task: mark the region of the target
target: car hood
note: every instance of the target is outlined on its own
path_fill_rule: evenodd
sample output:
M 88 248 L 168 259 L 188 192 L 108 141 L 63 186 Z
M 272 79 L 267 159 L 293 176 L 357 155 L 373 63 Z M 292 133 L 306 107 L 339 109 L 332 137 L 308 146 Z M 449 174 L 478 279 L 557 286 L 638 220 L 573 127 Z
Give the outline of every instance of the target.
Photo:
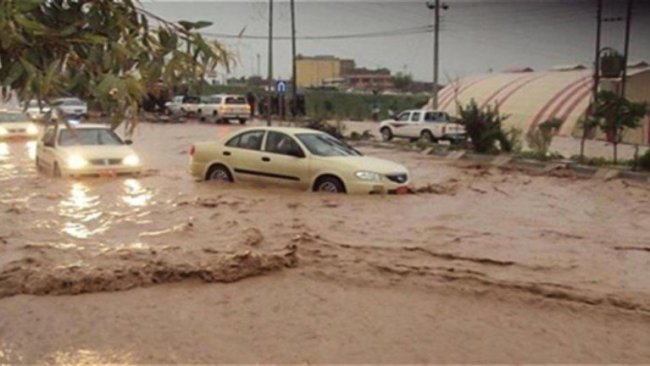
M 320 157 L 320 159 L 326 159 L 330 161 L 346 165 L 357 170 L 361 170 L 375 172 L 380 174 L 401 173 L 408 173 L 408 169 L 402 165 L 388 160 L 365 156 L 346 156 L 342 157 Z
M 115 145 L 113 146 L 74 146 L 58 147 L 59 150 L 69 156 L 72 155 L 78 155 L 88 160 L 92 159 L 119 158 L 123 158 L 136 152 L 131 147 L 124 145 Z
M 21 121 L 17 122 L 4 122 L 0 123 L 0 127 L 2 127 L 6 129 L 25 129 L 29 127 L 30 126 L 35 126 L 37 125 L 30 121 Z

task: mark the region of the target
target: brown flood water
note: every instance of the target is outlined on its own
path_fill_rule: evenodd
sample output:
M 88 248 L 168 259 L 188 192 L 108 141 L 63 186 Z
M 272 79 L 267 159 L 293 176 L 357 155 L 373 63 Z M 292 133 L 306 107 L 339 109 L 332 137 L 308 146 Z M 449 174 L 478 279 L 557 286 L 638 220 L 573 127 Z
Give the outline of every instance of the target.
M 367 149 L 363 152 L 403 163 L 410 169 L 422 194 L 404 196 L 333 196 L 269 187 L 196 183 L 185 170 L 190 142 L 214 138 L 236 126 L 142 124 L 134 145 L 149 169 L 141 176 L 111 179 L 54 179 L 36 172 L 33 165 L 34 142 L 0 142 L 0 360 L 7 362 L 126 362 L 650 362 L 650 186 L 634 182 L 583 180 L 563 171 L 546 176 L 436 159 L 414 153 Z

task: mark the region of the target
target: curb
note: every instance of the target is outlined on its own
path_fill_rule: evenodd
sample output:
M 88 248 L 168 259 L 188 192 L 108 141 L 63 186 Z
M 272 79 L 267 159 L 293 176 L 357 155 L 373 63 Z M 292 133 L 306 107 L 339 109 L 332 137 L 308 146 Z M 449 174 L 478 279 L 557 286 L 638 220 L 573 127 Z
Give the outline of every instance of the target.
M 423 155 L 429 155 L 450 160 L 465 160 L 488 164 L 497 167 L 516 167 L 531 170 L 535 170 L 539 173 L 546 174 L 559 169 L 567 169 L 574 172 L 583 177 L 608 181 L 614 179 L 626 179 L 646 183 L 650 183 L 650 173 L 639 172 L 612 167 L 596 167 L 584 165 L 569 160 L 544 162 L 536 160 L 521 158 L 517 158 L 510 155 L 489 155 L 472 153 L 466 150 L 449 150 L 435 146 L 430 146 L 423 149 L 413 149 L 413 147 L 401 146 L 385 142 L 355 141 L 351 143 L 357 146 L 392 149 L 404 151 L 418 152 Z

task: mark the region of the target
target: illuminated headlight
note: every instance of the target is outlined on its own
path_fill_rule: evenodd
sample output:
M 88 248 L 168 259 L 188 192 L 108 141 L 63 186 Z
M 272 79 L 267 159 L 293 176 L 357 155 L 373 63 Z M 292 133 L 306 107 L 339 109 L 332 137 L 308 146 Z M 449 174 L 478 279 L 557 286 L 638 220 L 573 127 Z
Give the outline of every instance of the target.
M 130 155 L 126 157 L 122 161 L 124 165 L 132 166 L 136 166 L 140 164 L 140 160 L 138 156 L 136 155 Z
M 8 134 L 8 132 L 4 127 L 0 127 L 0 136 L 2 136 Z
M 374 172 L 364 171 L 358 171 L 354 174 L 358 179 L 366 181 L 377 181 L 381 180 L 381 178 L 380 174 Z
M 77 155 L 72 155 L 74 156 L 69 157 L 67 161 L 67 166 L 71 169 L 80 169 L 88 165 L 88 161 L 83 158 Z
M 38 134 L 39 130 L 38 130 L 37 126 L 33 125 L 29 125 L 26 130 L 27 133 L 31 135 L 35 135 Z

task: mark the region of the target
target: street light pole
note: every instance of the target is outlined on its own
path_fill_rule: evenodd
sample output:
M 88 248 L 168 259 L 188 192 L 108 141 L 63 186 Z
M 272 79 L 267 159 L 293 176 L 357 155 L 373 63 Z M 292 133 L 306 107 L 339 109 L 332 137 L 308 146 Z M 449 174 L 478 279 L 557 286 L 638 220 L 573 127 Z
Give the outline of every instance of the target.
M 592 92 L 592 103 L 589 111 L 590 117 L 596 112 L 600 79 L 600 64 L 601 42 L 602 16 L 603 0 L 597 0 L 596 38 L 593 81 Z M 583 127 L 583 132 L 580 144 L 580 159 L 582 160 L 584 156 L 585 143 L 589 132 L 589 127 L 586 122 Z
M 427 1 L 426 5 L 430 10 L 434 10 L 434 24 L 433 65 L 433 86 L 432 93 L 433 109 L 437 111 L 438 105 L 438 85 L 439 77 L 438 73 L 439 67 L 439 33 L 440 13 L 441 5 L 443 10 L 448 10 L 448 4 L 440 4 L 440 0 L 436 0 L 434 1 Z
M 627 71 L 627 67 L 629 52 L 630 35 L 631 27 L 631 20 L 632 14 L 633 0 L 628 0 L 627 4 L 626 27 L 625 31 L 624 54 L 624 61 L 622 77 L 621 84 L 621 94 L 624 98 L 626 93 Z
M 267 99 L 266 114 L 267 112 L 267 125 L 271 126 L 272 121 L 271 110 L 271 104 L 273 85 L 273 0 L 269 0 L 269 27 L 268 50 L 268 62 Z
M 296 54 L 295 19 L 295 0 L 290 0 L 291 13 L 291 17 L 292 39 L 292 91 L 291 108 L 292 116 L 295 116 L 296 107 L 297 85 L 297 77 Z

